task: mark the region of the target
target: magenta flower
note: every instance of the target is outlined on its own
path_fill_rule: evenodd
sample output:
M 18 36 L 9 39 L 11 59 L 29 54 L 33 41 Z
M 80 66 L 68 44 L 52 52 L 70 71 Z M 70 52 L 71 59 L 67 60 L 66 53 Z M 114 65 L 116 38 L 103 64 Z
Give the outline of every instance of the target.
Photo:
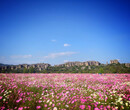
M 107 107 L 108 108 L 110 108 L 109 104 Z
M 41 103 L 43 101 L 40 100 L 37 102 Z
M 85 103 L 86 99 L 80 99 L 81 101 L 81 103 Z
M 53 110 L 57 110 L 57 107 L 54 107 Z
M 56 106 L 54 105 L 56 104 L 52 104 L 52 107 Z
M 75 101 L 70 102 L 73 104 L 74 102 Z
M 23 110 L 23 107 L 19 107 L 18 110 Z
M 2 96 L 0 96 L 0 99 L 2 99 Z
M 85 105 L 80 105 L 81 110 L 82 109 L 85 109 Z
M 1 107 L 1 110 L 4 110 L 5 108 L 6 107 Z
M 47 104 L 45 104 L 44 107 L 47 107 Z
M 101 110 L 98 108 L 94 108 L 94 110 Z
M 41 107 L 42 106 L 37 106 L 36 109 L 40 109 Z
M 91 110 L 91 106 L 89 104 L 88 106 L 89 110 Z
M 21 98 L 18 100 L 16 100 L 17 103 L 21 101 L 23 99 Z

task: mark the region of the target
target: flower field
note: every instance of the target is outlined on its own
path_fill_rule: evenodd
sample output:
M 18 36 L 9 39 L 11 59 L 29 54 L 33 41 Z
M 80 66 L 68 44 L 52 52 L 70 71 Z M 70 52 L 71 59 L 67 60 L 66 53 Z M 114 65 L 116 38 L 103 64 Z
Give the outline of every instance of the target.
M 0 74 L 0 110 L 130 110 L 130 74 L 77 74 Z

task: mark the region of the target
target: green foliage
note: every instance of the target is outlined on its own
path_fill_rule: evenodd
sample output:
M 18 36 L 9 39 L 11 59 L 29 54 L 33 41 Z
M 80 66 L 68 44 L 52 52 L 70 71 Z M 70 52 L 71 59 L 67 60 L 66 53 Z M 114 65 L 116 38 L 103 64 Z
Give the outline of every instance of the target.
M 32 67 L 29 68 L 29 73 L 35 73 L 36 72 L 34 68 Z
M 26 68 L 24 68 L 23 73 L 28 73 L 28 69 Z
M 103 64 L 99 66 L 75 66 L 70 67 L 60 66 L 49 66 L 48 68 L 41 70 L 41 71 L 36 68 L 30 67 L 28 70 L 27 68 L 19 69 L 20 68 L 12 70 L 8 68 L 9 69 L 1 70 L 0 69 L 0 73 L 130 73 L 130 68 L 126 67 L 124 64 L 115 64 L 103 65 Z
M 104 73 L 104 72 L 103 68 L 100 68 L 98 72 L 99 73 Z

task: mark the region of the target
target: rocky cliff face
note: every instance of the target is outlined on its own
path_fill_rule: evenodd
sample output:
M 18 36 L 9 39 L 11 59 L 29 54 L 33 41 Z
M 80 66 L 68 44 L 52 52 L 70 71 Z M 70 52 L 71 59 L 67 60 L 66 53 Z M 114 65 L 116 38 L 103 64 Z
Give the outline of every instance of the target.
M 44 63 L 40 63 L 36 64 L 32 64 L 28 65 L 30 64 L 26 64 L 12 65 L 8 65 L 4 66 L 6 65 L 0 66 L 0 70 L 4 70 L 8 69 L 15 70 L 20 69 L 24 69 L 24 68 L 28 69 L 32 67 L 37 70 L 42 71 L 40 70 L 44 70 L 51 66 L 50 64 Z M 54 66 L 63 66 L 67 67 L 78 66 L 89 66 L 93 65 L 97 66 L 101 64 L 97 61 L 88 61 L 86 62 L 68 62 L 63 64 L 57 65 Z
M 38 64 L 30 64 L 32 65 L 25 64 L 15 65 L 1 66 L 0 70 L 1 68 L 3 70 L 8 69 L 12 69 L 10 70 L 19 69 L 24 69 L 24 68 L 28 69 L 32 67 L 39 70 L 40 71 L 46 69 L 50 66 L 52 65 L 45 63 L 40 63 Z
M 57 66 L 63 66 L 67 67 L 78 66 L 89 66 L 94 65 L 95 66 L 99 66 L 101 64 L 97 61 L 88 61 L 84 62 L 68 62 L 64 64 L 56 65 Z
M 112 63 L 118 64 L 120 62 L 117 60 L 110 60 L 110 64 L 114 64 Z
M 75 61 L 77 62 L 67 62 L 63 64 L 52 66 L 51 65 L 46 63 L 30 64 L 31 65 L 27 64 L 12 65 L 8 65 L 0 64 L 0 73 L 10 73 L 12 72 L 17 73 L 24 72 L 22 73 L 26 72 L 24 73 L 28 72 L 27 73 L 32 71 L 32 73 L 39 72 L 47 73 L 54 72 L 52 73 L 59 72 L 89 72 L 89 70 L 94 72 L 99 70 L 103 65 L 103 67 L 107 66 L 107 65 L 99 63 L 98 61 L 91 61 L 81 62 Z M 113 65 L 108 66 L 108 68 L 111 70 L 105 70 L 106 68 L 103 69 L 107 72 L 111 72 L 112 71 L 111 68 L 123 68 L 125 69 L 124 70 L 120 70 L 120 72 L 124 72 L 123 71 L 126 69 L 126 72 L 127 70 L 129 74 L 129 71 L 130 63 L 127 63 L 122 64 L 117 64 L 115 67 L 115 64 Z M 115 61 L 111 61 L 111 63 L 116 63 Z M 99 66 L 99 68 L 98 67 L 95 66 Z M 125 64 L 125 67 L 124 66 L 124 65 Z M 127 67 L 129 68 L 126 68 L 126 67 Z
M 125 63 L 126 68 L 127 67 L 130 67 L 130 63 Z

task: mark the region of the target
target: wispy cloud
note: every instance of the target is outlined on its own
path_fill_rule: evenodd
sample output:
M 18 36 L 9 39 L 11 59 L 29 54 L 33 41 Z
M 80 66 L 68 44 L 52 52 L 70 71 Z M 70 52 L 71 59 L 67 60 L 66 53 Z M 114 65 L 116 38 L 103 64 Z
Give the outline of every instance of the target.
M 53 39 L 53 40 L 50 41 L 55 42 L 57 41 Z
M 32 55 L 14 55 L 12 56 L 8 56 L 0 57 L 0 63 L 7 64 L 21 64 L 26 63 L 33 62 L 33 58 Z
M 5 56 L 7 57 L 3 56 L 0 56 L 0 63 L 9 64 L 26 64 L 27 63 L 28 64 L 41 63 L 45 62 L 43 63 L 50 63 L 51 65 L 51 63 L 55 58 L 56 60 L 62 57 L 65 57 L 70 56 L 74 54 L 77 54 L 77 52 L 60 52 L 58 53 L 51 53 L 46 56 L 40 56 L 26 55 L 19 55 Z
M 64 63 L 69 62 L 69 60 L 64 60 Z
M 72 45 L 66 43 L 65 42 L 64 47 L 70 46 Z
M 120 59 L 116 59 L 119 61 L 120 61 Z
M 58 57 L 65 56 L 69 56 L 73 54 L 76 54 L 76 52 L 62 52 L 58 53 L 52 53 L 47 56 L 44 56 L 45 60 L 46 59 L 52 58 L 51 59 Z
M 33 56 L 31 55 L 13 55 L 15 56 L 11 56 L 9 57 L 15 59 L 20 58 L 31 58 Z

